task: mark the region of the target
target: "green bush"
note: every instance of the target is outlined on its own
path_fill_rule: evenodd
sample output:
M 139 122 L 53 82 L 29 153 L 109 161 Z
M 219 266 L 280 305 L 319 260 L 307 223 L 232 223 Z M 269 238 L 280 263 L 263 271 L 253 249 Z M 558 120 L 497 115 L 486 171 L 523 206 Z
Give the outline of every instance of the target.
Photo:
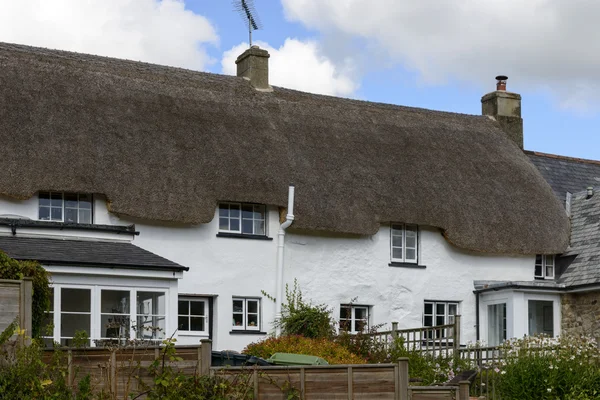
M 296 280 L 294 280 L 294 289 L 290 291 L 286 284 L 286 296 L 287 304 L 282 304 L 282 315 L 280 320 L 276 321 L 276 326 L 280 327 L 283 335 L 301 335 L 310 338 L 331 338 L 335 332 L 335 323 L 327 306 L 322 304 L 318 305 L 314 305 L 304 301 Z
M 243 351 L 243 353 L 267 359 L 277 352 L 301 354 L 316 356 L 323 358 L 330 364 L 366 364 L 365 360 L 357 355 L 353 354 L 344 347 L 329 339 L 324 338 L 318 339 L 309 338 L 298 335 L 290 335 L 277 338 L 271 337 L 259 342 L 249 344 Z
M 39 337 L 45 313 L 49 310 L 50 302 L 51 290 L 49 286 L 49 276 L 47 272 L 38 262 L 32 261 L 17 261 L 7 256 L 4 252 L 0 251 L 0 279 L 7 279 L 20 280 L 27 277 L 32 279 L 33 298 L 32 301 L 32 332 L 27 332 L 27 334 L 35 338 Z
M 495 386 L 496 391 L 504 398 L 511 399 L 565 399 L 595 399 L 600 398 L 600 350 L 595 340 L 587 337 L 563 337 L 556 339 L 544 337 L 526 337 L 526 338 L 505 342 L 503 348 L 505 355 L 505 360 L 496 367 L 498 380 Z
M 392 362 L 391 353 L 386 342 L 380 340 L 373 334 L 376 334 L 381 325 L 371 327 L 367 333 L 361 332 L 354 334 L 345 331 L 341 331 L 338 336 L 335 337 L 334 341 L 347 349 L 352 353 L 364 358 L 369 363 L 387 363 Z

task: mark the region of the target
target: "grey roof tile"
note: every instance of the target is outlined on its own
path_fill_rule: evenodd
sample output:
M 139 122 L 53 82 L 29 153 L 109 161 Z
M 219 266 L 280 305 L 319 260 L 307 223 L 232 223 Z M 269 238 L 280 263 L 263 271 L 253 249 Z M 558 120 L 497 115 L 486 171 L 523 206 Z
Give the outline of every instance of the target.
M 188 270 L 188 268 L 143 249 L 128 242 L 93 241 L 40 238 L 33 238 L 13 236 L 0 237 L 0 251 L 5 252 L 8 256 L 20 260 L 36 260 L 43 264 L 88 265 L 146 269 Z

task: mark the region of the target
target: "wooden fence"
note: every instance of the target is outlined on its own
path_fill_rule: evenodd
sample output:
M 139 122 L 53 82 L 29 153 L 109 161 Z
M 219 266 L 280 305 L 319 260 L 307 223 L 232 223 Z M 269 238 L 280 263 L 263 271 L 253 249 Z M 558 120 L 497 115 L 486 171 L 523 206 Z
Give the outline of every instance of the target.
M 31 317 L 32 309 L 32 283 L 31 279 L 15 280 L 10 280 L 0 279 L 0 333 L 3 332 L 17 317 L 19 325 L 19 328 L 25 330 L 25 335 L 19 335 L 20 340 L 27 341 L 32 334 L 32 321 Z

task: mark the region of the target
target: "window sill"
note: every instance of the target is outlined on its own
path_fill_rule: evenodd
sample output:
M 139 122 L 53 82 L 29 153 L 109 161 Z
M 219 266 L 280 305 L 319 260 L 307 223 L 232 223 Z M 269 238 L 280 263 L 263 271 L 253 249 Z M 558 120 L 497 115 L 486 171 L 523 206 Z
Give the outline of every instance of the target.
M 388 266 L 393 267 L 413 268 L 416 269 L 424 269 L 427 267 L 424 265 L 419 265 L 415 263 L 395 262 L 393 261 L 389 263 Z
M 195 331 L 178 331 L 178 335 L 181 336 L 201 336 L 208 337 L 209 335 L 209 333 L 207 332 Z
M 265 235 L 254 235 L 244 234 L 234 233 L 224 232 L 220 232 L 216 235 L 217 237 L 232 238 L 246 239 L 263 240 L 271 241 L 274 239 Z
M 233 334 L 252 335 L 252 334 L 259 335 L 266 335 L 267 333 L 267 332 L 252 330 L 233 330 L 228 333 Z

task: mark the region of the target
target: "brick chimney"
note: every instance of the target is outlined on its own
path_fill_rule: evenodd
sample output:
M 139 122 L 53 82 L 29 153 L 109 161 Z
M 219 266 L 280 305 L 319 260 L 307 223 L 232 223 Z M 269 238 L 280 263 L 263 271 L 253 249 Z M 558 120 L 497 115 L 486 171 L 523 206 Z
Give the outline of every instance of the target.
M 249 79 L 250 83 L 258 90 L 268 91 L 272 90 L 269 84 L 268 77 L 269 73 L 268 68 L 268 60 L 270 56 L 268 51 L 259 48 L 258 46 L 254 45 L 239 56 L 236 61 L 237 69 L 237 76 Z
M 515 142 L 523 150 L 523 121 L 521 117 L 521 95 L 506 91 L 506 85 L 507 77 L 502 75 L 496 77 L 497 82 L 496 91 L 484 95 L 481 100 L 482 104 L 482 114 L 493 117 L 500 125 L 509 138 Z

